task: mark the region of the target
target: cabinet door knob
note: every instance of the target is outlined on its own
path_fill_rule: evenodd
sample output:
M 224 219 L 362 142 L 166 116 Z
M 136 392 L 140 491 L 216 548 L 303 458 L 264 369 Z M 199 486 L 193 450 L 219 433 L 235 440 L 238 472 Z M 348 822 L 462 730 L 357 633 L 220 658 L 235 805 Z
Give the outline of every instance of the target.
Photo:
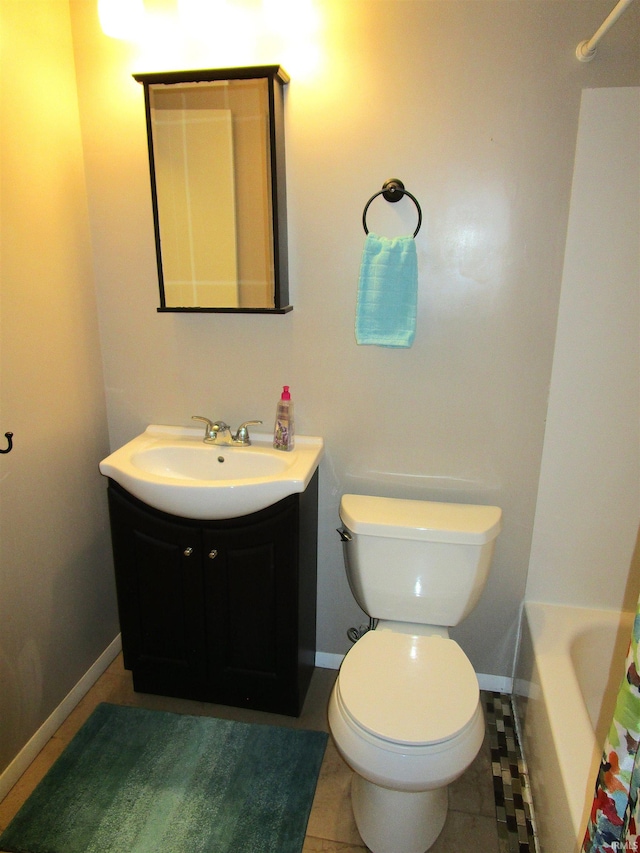
M 214 549 L 213 549 L 209 552 L 208 556 L 211 560 L 215 559 L 218 553 L 218 551 Z
M 192 555 L 193 553 L 193 548 L 191 547 L 187 547 L 184 551 L 183 553 L 185 557 L 188 557 Z

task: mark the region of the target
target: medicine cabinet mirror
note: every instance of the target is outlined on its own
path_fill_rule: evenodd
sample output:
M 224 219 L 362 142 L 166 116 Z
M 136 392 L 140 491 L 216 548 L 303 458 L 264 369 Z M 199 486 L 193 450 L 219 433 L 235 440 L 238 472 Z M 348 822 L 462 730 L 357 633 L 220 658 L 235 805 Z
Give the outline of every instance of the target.
M 289 312 L 284 129 L 284 87 L 290 79 L 280 66 L 133 74 L 144 88 L 160 298 L 159 311 L 275 313 Z

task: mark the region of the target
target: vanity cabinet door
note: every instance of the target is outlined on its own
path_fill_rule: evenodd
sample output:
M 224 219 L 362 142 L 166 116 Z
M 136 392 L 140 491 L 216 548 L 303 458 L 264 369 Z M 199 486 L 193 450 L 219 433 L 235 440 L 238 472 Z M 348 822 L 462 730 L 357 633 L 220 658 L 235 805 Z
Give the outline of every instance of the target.
M 215 701 L 287 714 L 299 714 L 297 677 L 298 601 L 298 499 L 293 496 L 269 509 L 224 527 L 204 530 L 204 561 L 209 680 Z
M 179 518 L 148 507 L 111 480 L 108 489 L 115 571 L 125 668 L 132 670 L 134 690 L 293 715 L 299 715 L 315 664 L 317 512 L 317 472 L 305 492 L 287 497 L 271 507 L 244 517 L 219 521 L 200 521 Z
M 109 499 L 118 600 L 125 666 L 133 671 L 134 688 L 139 691 L 198 698 L 206 679 L 205 636 L 202 572 L 202 532 L 198 526 L 187 522 L 177 523 L 169 517 L 140 509 L 131 500 L 110 487 Z

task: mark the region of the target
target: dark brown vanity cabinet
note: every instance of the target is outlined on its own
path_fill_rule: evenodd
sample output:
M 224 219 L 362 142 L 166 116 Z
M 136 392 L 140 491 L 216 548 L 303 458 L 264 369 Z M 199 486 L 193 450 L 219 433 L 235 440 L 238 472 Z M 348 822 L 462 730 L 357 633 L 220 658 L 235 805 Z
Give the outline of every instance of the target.
M 125 668 L 132 670 L 135 691 L 194 699 L 293 715 L 299 715 L 314 667 L 316 620 L 317 471 L 304 493 L 292 495 L 266 509 L 241 518 L 221 521 L 197 521 L 180 518 L 149 508 L 110 479 L 108 492 L 117 589 Z

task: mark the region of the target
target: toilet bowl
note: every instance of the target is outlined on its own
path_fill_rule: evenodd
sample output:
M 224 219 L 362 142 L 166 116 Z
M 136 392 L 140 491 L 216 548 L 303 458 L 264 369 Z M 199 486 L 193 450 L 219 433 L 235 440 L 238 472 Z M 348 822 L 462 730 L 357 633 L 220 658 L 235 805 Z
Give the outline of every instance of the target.
M 339 752 L 354 771 L 351 803 L 361 837 L 372 853 L 426 853 L 443 829 L 447 813 L 447 785 L 461 775 L 475 759 L 484 738 L 484 722 L 476 673 L 461 647 L 448 636 L 448 627 L 463 619 L 478 599 L 487 576 L 495 539 L 499 531 L 501 511 L 494 507 L 480 507 L 344 495 L 341 504 L 342 536 L 345 547 L 345 564 L 350 586 L 360 606 L 373 618 L 382 616 L 375 630 L 365 633 L 346 654 L 330 698 L 328 712 L 330 731 Z
M 477 679 L 469 661 L 455 641 L 438 636 L 414 636 L 384 630 L 367 632 L 346 656 L 330 699 L 328 714 L 330 729 L 338 750 L 355 772 L 352 793 L 354 816 L 364 843 L 375 853 L 424 853 L 440 834 L 447 815 L 447 785 L 463 773 L 476 756 L 484 738 L 484 722 Z

